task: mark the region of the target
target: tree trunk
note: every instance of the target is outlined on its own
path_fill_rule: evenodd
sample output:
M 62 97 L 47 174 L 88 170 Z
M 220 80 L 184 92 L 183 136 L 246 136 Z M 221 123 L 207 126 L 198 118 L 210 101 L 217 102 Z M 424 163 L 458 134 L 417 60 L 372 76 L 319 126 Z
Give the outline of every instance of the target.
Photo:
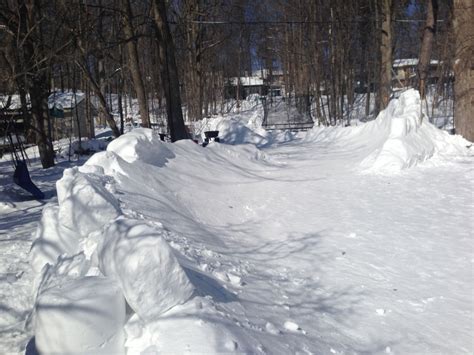
M 46 169 L 55 165 L 54 160 L 54 152 L 51 140 L 47 133 L 46 128 L 49 119 L 48 114 L 48 106 L 47 102 L 48 96 L 48 91 L 44 86 L 47 81 L 44 74 L 37 77 L 33 78 L 29 91 L 31 106 L 31 110 L 36 132 L 36 143 L 38 147 L 42 167 Z
M 156 32 L 159 48 L 159 52 L 162 84 L 166 101 L 168 124 L 170 131 L 171 141 L 175 141 L 189 138 L 184 123 L 181 104 L 181 99 L 178 73 L 175 56 L 175 50 L 167 18 L 166 7 L 164 0 L 154 0 L 153 5 L 154 19 L 156 26 Z
M 81 69 L 85 75 L 91 86 L 91 88 L 95 95 L 97 96 L 99 108 L 100 113 L 105 119 L 112 131 L 114 137 L 120 137 L 120 131 L 117 126 L 115 120 L 113 116 L 109 111 L 107 105 L 106 99 L 103 93 L 100 88 L 99 84 L 95 81 L 88 69 L 81 63 L 78 60 L 76 63 Z M 83 49 L 79 43 L 79 48 Z
M 392 66 L 392 26 L 391 22 L 392 12 L 392 0 L 383 0 L 381 3 L 381 14 L 382 18 L 381 37 L 380 49 L 381 57 L 380 77 L 379 98 L 379 111 L 386 108 L 390 99 L 391 92 Z
M 468 140 L 474 143 L 474 120 L 473 116 L 474 98 L 474 64 L 473 59 L 474 38 L 473 19 L 474 7 L 473 0 L 454 0 L 454 19 L 453 24 L 455 36 L 455 59 L 454 63 L 455 83 L 454 87 L 455 95 L 454 119 L 456 132 Z
M 130 0 L 122 0 L 122 10 L 124 13 L 122 17 L 124 26 L 123 28 L 127 42 L 127 48 L 130 70 L 139 106 L 139 111 L 143 126 L 149 128 L 150 126 L 150 122 L 145 91 L 145 88 L 140 71 L 137 47 L 137 42 L 135 36 L 133 25 L 133 15 L 131 7 Z
M 426 22 L 425 27 L 423 32 L 423 36 L 422 43 L 419 56 L 418 69 L 418 88 L 420 93 L 421 99 L 424 99 L 426 95 L 426 82 L 428 77 L 430 65 L 430 60 L 433 43 L 436 30 L 438 6 L 437 0 L 426 0 L 427 12 Z

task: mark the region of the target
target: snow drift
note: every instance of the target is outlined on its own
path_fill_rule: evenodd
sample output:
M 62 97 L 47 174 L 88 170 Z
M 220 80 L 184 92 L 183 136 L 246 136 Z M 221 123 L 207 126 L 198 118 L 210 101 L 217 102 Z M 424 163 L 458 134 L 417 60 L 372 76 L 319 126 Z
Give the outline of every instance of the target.
M 407 168 L 415 166 L 428 160 L 434 162 L 446 160 L 454 155 L 465 155 L 468 142 L 459 136 L 452 136 L 431 124 L 421 110 L 421 102 L 418 90 L 411 89 L 402 93 L 398 99 L 392 99 L 387 108 L 380 113 L 376 120 L 354 127 L 327 127 L 323 128 L 315 127 L 305 138 L 309 141 L 327 142 L 334 147 L 344 147 L 348 149 L 357 149 L 361 151 L 361 158 L 360 168 L 363 173 L 373 173 L 388 174 L 397 173 Z
M 169 245 L 162 237 L 163 231 L 150 226 L 142 221 L 120 218 L 105 228 L 98 249 L 99 267 L 103 274 L 117 280 L 121 286 L 126 299 L 131 308 L 144 320 L 153 320 L 166 311 L 176 305 L 184 303 L 192 296 L 194 289 L 185 273 L 178 263 Z

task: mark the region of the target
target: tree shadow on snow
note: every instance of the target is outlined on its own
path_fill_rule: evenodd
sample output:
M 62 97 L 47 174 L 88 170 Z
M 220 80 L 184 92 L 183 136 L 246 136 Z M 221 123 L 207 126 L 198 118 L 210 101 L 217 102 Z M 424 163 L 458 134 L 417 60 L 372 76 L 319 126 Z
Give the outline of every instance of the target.
M 211 296 L 215 302 L 227 303 L 237 301 L 238 299 L 236 295 L 225 288 L 217 281 L 213 278 L 205 274 L 193 269 L 184 267 L 183 268 L 186 274 L 191 282 L 195 287 L 199 296 L 205 297 L 206 296 Z

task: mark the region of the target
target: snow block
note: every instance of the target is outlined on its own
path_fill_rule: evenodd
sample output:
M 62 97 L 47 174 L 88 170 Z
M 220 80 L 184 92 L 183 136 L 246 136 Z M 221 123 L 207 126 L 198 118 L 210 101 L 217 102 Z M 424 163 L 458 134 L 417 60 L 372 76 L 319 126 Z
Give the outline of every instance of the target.
M 118 201 L 106 187 L 109 178 L 99 175 L 82 173 L 76 168 L 65 170 L 62 178 L 56 184 L 59 205 L 58 218 L 61 225 L 73 232 L 79 237 L 85 237 L 90 233 L 101 228 L 107 223 L 113 220 L 121 214 L 121 210 Z
M 38 353 L 53 354 L 119 354 L 125 352 L 123 328 L 125 323 L 125 302 L 120 288 L 115 281 L 102 277 L 85 277 L 80 279 L 70 280 L 45 290 L 38 297 L 36 307 L 35 340 Z
M 144 128 L 140 128 L 123 135 L 109 143 L 106 151 L 115 153 L 120 157 L 129 163 L 134 162 L 138 160 L 144 163 L 159 166 L 164 166 L 170 158 L 174 158 L 174 153 L 167 147 L 165 143 L 161 141 L 157 133 L 150 129 Z
M 98 248 L 99 267 L 103 274 L 117 280 L 130 307 L 145 321 L 152 320 L 176 305 L 186 302 L 193 294 L 194 288 L 175 257 L 171 248 L 162 236 L 163 231 L 150 226 L 142 221 L 120 218 L 113 223 L 104 228 L 103 239 Z
M 72 231 L 63 228 L 58 219 L 59 207 L 55 205 L 47 205 L 42 212 L 42 217 L 35 234 L 35 240 L 30 251 L 30 259 L 33 270 L 37 273 L 41 271 L 44 265 L 48 263 L 54 265 L 59 255 L 66 254 L 71 255 L 77 253 L 79 246 L 79 241 Z

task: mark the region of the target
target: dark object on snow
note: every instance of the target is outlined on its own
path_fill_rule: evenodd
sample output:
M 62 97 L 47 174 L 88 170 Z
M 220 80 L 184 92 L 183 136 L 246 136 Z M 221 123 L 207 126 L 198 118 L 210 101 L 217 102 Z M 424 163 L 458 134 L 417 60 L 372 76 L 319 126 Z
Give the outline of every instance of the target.
M 448 133 L 451 135 L 455 135 L 456 133 L 455 128 L 452 128 L 448 130 Z
M 205 135 L 205 139 L 203 143 L 202 144 L 203 147 L 206 147 L 209 143 L 211 140 L 215 142 L 220 142 L 220 138 L 218 137 L 219 131 L 205 131 L 204 133 Z
M 37 199 L 44 199 L 45 197 L 44 193 L 33 183 L 30 177 L 28 169 L 25 161 L 21 160 L 17 162 L 16 167 L 13 178 L 15 183 L 21 187 L 25 190 L 29 192 Z
M 13 179 L 16 184 L 33 195 L 37 199 L 44 199 L 45 197 L 44 193 L 32 182 L 27 166 L 26 161 L 26 154 L 23 146 L 18 136 L 16 134 L 16 138 L 17 144 L 21 155 L 21 159 L 19 156 L 12 137 L 10 133 L 8 135 L 11 147 L 12 153 L 12 158 L 15 168 Z
M 219 133 L 219 131 L 205 131 L 204 133 L 206 138 L 209 139 L 213 138 L 217 138 Z
M 165 141 L 166 134 L 164 133 L 159 133 L 159 136 L 161 141 Z

